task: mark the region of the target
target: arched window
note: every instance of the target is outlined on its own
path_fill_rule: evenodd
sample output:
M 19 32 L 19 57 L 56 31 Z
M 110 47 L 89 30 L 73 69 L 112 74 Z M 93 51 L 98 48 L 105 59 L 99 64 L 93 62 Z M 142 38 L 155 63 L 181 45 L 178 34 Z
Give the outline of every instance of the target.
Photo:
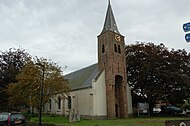
M 119 44 L 118 47 L 118 53 L 121 54 L 121 48 Z
M 58 100 L 58 109 L 61 109 L 61 97 L 59 95 Z
M 51 107 L 52 101 L 53 100 L 49 99 L 49 108 L 51 111 Z
M 117 54 L 117 46 L 118 45 L 114 44 L 114 50 Z
M 102 53 L 106 52 L 105 51 L 105 47 L 103 43 L 102 45 Z
M 71 96 L 68 96 L 68 109 L 71 109 Z

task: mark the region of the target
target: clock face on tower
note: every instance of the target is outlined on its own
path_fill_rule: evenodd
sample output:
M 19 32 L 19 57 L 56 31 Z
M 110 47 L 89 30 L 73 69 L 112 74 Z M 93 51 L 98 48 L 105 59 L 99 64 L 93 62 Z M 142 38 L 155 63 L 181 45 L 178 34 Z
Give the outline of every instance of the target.
M 121 37 L 117 34 L 115 34 L 115 39 L 118 43 L 119 42 L 121 41 Z

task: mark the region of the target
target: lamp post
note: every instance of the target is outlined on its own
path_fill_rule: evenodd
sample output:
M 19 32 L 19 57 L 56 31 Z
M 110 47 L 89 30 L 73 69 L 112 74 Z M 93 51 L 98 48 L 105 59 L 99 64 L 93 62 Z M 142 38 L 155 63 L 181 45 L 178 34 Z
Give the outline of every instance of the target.
M 42 76 L 40 88 L 40 105 L 39 118 L 39 126 L 42 126 L 42 120 L 41 122 L 42 114 L 42 108 L 43 94 L 44 81 L 44 77 L 45 65 L 40 63 L 37 63 L 35 64 L 41 67 L 42 67 Z

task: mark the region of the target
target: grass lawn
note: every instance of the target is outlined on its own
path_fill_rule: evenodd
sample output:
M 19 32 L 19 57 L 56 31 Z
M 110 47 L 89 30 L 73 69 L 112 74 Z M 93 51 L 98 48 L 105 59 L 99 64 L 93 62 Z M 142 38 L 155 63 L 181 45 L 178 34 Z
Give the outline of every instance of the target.
M 42 119 L 42 124 L 43 122 L 47 123 L 62 124 L 66 126 L 165 126 L 165 121 L 168 120 L 190 120 L 190 118 L 178 117 L 153 117 L 145 118 L 147 117 L 135 118 L 122 119 L 104 120 L 82 120 L 79 122 L 74 122 L 70 123 L 68 122 L 68 118 L 59 116 L 54 117 L 48 116 L 43 116 Z M 34 122 L 38 122 L 38 117 L 32 117 L 30 121 Z

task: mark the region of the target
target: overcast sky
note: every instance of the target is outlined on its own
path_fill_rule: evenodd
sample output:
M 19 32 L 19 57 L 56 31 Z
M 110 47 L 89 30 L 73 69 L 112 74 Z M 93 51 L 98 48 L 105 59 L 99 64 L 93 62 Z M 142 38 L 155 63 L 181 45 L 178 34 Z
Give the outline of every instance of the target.
M 97 37 L 102 30 L 108 5 L 108 0 L 0 0 L 0 50 L 3 51 L 7 50 L 12 47 L 24 49 L 33 56 L 43 57 L 49 59 L 51 59 L 64 68 L 65 65 L 69 67 L 63 72 L 66 74 L 75 70 L 83 68 L 92 64 L 97 63 Z M 190 0 L 111 0 L 111 4 L 118 28 L 121 34 L 125 36 L 125 41 L 126 45 L 133 44 L 137 41 L 146 42 L 152 42 L 156 44 L 164 43 L 165 46 L 169 48 L 180 49 L 184 49 L 190 53 L 190 46 L 184 39 L 185 34 L 181 26 L 185 23 L 190 22 Z

